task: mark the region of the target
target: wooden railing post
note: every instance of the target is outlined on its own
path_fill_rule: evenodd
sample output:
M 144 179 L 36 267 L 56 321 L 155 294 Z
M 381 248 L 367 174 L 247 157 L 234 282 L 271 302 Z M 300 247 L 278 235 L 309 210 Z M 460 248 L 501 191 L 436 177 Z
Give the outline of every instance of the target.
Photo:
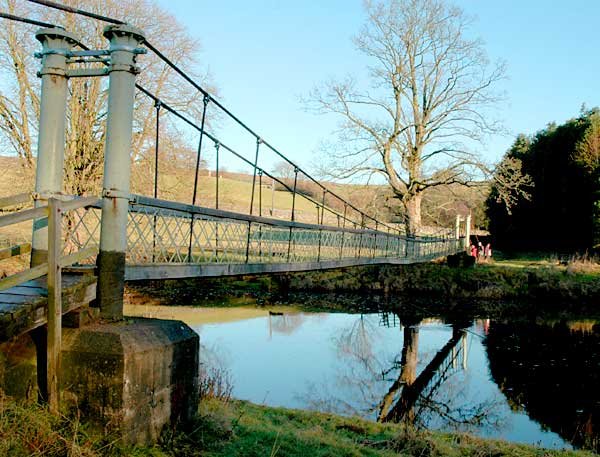
M 61 286 L 61 268 L 60 264 L 61 254 L 61 210 L 60 201 L 53 198 L 48 198 L 48 267 L 47 282 L 48 294 L 47 325 L 48 329 L 47 336 L 47 387 L 48 403 L 51 412 L 57 413 L 59 409 L 60 395 L 59 377 L 61 357 L 61 337 L 62 315 Z

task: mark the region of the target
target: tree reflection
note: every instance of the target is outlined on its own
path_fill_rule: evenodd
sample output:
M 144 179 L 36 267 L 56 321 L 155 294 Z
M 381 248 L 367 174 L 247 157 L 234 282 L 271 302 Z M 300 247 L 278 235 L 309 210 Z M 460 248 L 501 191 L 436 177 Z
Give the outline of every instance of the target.
M 508 400 L 511 407 L 516 410 L 525 410 L 529 416 L 578 447 L 587 447 L 600 451 L 600 324 L 575 323 L 566 322 L 542 323 L 529 322 L 520 324 L 492 322 L 486 342 L 492 377 Z
M 398 342 L 402 341 L 401 351 L 391 358 L 381 351 L 375 340 L 381 336 L 381 330 L 375 320 L 360 316 L 336 338 L 335 342 L 342 365 L 336 376 L 338 391 L 331 393 L 321 386 L 312 386 L 310 396 L 302 399 L 313 408 L 339 413 L 373 417 L 382 422 L 403 422 L 420 427 L 435 426 L 439 428 L 468 428 L 472 425 L 494 427 L 499 426 L 499 418 L 493 413 L 498 402 L 491 400 L 476 402 L 468 401 L 464 392 L 465 384 L 459 377 L 453 383 L 456 374 L 467 368 L 467 337 L 464 324 L 454 323 L 449 340 L 434 355 L 419 353 L 419 335 L 422 317 L 413 313 L 399 313 L 392 318 L 382 316 L 380 323 L 398 322 L 399 330 Z M 419 372 L 420 356 L 426 364 Z
M 305 320 L 305 313 L 277 313 L 269 312 L 268 318 L 269 332 L 269 337 L 272 337 L 273 332 L 288 335 L 293 333 L 302 326 Z M 319 313 L 318 317 L 322 317 Z
M 403 393 L 412 386 L 416 379 L 418 356 L 418 342 L 419 330 L 418 326 L 405 326 L 403 331 L 404 335 L 400 373 L 399 377 L 395 380 L 384 397 L 379 408 L 378 421 L 382 422 L 390 420 L 394 405 L 394 401 L 401 388 Z M 414 422 L 414 414 L 410 413 L 406 415 Z

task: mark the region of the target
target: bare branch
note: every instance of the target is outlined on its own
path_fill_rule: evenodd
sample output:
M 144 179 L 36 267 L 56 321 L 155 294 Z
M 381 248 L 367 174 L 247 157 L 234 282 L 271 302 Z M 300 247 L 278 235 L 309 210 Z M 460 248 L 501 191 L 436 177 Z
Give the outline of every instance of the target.
M 340 155 L 334 155 L 336 177 L 351 176 L 361 172 L 376 172 L 384 175 L 393 192 L 403 205 L 409 233 L 416 233 L 420 224 L 420 205 L 422 193 L 428 188 L 458 184 L 469 185 L 475 175 L 468 170 L 486 170 L 472 150 L 473 143 L 498 130 L 499 124 L 489 118 L 488 111 L 502 98 L 492 90 L 496 83 L 505 76 L 503 63 L 489 64 L 480 40 L 468 38 L 466 33 L 472 21 L 460 9 L 450 6 L 443 0 L 367 0 L 366 5 L 367 22 L 354 42 L 358 50 L 373 61 L 368 69 L 371 87 L 360 87 L 352 77 L 338 83 L 332 82 L 312 92 L 310 98 L 318 113 L 338 115 L 340 122 L 337 139 L 348 146 L 343 155 L 346 173 L 340 172 Z

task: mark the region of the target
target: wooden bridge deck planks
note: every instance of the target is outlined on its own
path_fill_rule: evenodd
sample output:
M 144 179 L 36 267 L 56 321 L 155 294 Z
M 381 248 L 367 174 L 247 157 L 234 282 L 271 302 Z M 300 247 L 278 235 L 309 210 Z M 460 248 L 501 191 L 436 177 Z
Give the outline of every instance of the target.
M 0 342 L 7 341 L 13 337 L 29 331 L 46 323 L 47 293 L 46 276 L 20 284 L 0 292 Z M 87 305 L 96 298 L 96 277 L 92 275 L 67 273 L 62 275 L 62 310 L 63 314 Z

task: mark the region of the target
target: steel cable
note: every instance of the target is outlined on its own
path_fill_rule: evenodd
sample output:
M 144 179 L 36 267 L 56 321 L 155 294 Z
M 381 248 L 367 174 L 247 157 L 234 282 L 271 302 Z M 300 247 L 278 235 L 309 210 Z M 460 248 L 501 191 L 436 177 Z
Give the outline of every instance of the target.
M 249 133 L 259 140 L 274 153 L 291 165 L 315 184 L 342 202 L 347 203 L 349 207 L 373 222 L 378 221 L 373 216 L 368 215 L 361 210 L 332 191 L 305 171 L 264 139 L 208 93 L 208 91 L 195 81 L 151 43 L 145 39 L 144 44 L 160 59 L 195 88 L 200 92 Z M 114 24 L 126 24 L 126 22 L 73 7 L 47 0 L 27 0 L 29 2 L 74 14 L 76 14 Z M 401 230 L 382 222 L 379 223 L 385 227 L 395 231 L 401 234 Z

